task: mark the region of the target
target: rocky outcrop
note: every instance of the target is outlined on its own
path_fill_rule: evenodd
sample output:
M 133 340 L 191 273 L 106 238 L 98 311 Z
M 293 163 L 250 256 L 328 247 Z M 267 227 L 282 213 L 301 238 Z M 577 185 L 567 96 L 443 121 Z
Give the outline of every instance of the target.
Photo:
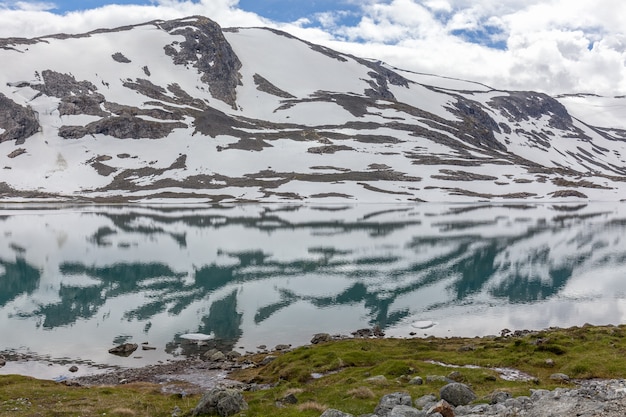
M 259 74 L 254 74 L 253 79 L 257 87 L 257 90 L 279 97 L 284 98 L 295 98 L 295 96 L 277 87 Z
M 40 127 L 36 114 L 31 108 L 20 106 L 0 92 L 0 129 L 4 130 L 0 135 L 0 142 L 11 141 L 15 141 L 17 145 L 23 144 L 27 138 L 39 131 Z
M 201 75 L 201 81 L 207 84 L 212 95 L 216 98 L 223 101 L 236 109 L 236 87 L 241 84 L 241 75 L 239 71 L 242 66 L 241 62 L 224 36 L 221 27 L 213 21 L 205 17 L 197 16 L 197 17 L 161 22 L 158 26 L 173 35 L 181 35 L 186 39 L 181 42 L 176 41 L 164 48 L 166 54 L 171 57 L 176 65 L 193 65 Z
M 66 139 L 78 139 L 87 135 L 102 134 L 121 139 L 137 139 L 141 138 L 158 139 L 168 136 L 174 129 L 187 127 L 186 124 L 179 122 L 171 122 L 167 123 L 148 120 L 132 116 L 121 116 L 104 118 L 98 121 L 90 123 L 85 126 L 60 126 L 58 135 Z
M 56 97 L 62 99 L 70 95 L 79 96 L 90 95 L 97 91 L 97 87 L 92 83 L 88 81 L 77 81 L 73 75 L 65 74 L 50 70 L 44 70 L 41 74 L 42 84 L 32 84 L 31 87 L 50 97 Z

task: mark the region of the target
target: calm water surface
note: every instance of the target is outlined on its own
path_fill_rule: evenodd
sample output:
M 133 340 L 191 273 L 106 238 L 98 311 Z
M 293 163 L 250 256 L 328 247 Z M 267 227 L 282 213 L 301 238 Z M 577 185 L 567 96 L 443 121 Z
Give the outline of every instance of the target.
M 195 354 L 199 347 L 180 338 L 184 333 L 203 333 L 215 336 L 209 343 L 223 349 L 254 351 L 260 343 L 272 347 L 278 343 L 305 344 L 318 332 L 349 334 L 356 329 L 378 325 L 389 335 L 473 336 L 499 333 L 501 329 L 528 329 L 591 324 L 617 324 L 626 322 L 626 203 L 577 205 L 470 205 L 238 206 L 217 208 L 117 206 L 59 207 L 10 206 L 0 210 L 0 352 L 9 358 L 19 354 L 83 364 L 81 373 L 91 369 L 85 364 L 138 366 Z M 42 361 L 9 362 L 0 372 L 55 377 L 61 370 Z M 138 351 L 127 359 L 107 354 L 109 348 L 122 342 L 149 343 L 156 351 Z

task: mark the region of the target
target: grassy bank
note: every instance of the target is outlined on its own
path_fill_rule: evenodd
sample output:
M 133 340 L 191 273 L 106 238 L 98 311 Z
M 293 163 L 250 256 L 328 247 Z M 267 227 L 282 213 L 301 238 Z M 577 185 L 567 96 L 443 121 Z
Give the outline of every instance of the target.
M 235 372 L 232 377 L 247 383 L 271 384 L 272 388 L 243 394 L 251 407 L 241 415 L 252 416 L 319 416 L 326 407 L 337 408 L 356 415 L 372 412 L 380 397 L 386 393 L 403 390 L 415 397 L 436 392 L 446 383 L 442 381 L 426 382 L 428 376 L 450 376 L 471 386 L 480 398 L 496 390 L 506 390 L 516 395 L 527 395 L 532 388 L 552 389 L 567 383 L 550 380 L 550 374 L 563 373 L 573 378 L 621 378 L 626 376 L 626 326 L 610 327 L 585 326 L 581 328 L 559 329 L 536 332 L 517 337 L 476 338 L 380 339 L 361 339 L 337 341 L 313 346 L 305 346 L 283 354 L 276 354 L 277 358 L 268 365 Z M 174 409 L 180 409 L 179 416 L 193 409 L 199 397 L 162 394 L 158 385 L 142 384 L 95 388 L 75 387 L 17 376 L 0 376 L 0 416 L 171 416 Z M 506 381 L 500 378 L 496 367 L 514 368 L 534 376 L 531 381 Z M 480 368 L 450 368 L 429 361 L 461 366 L 474 365 Z M 420 375 L 425 381 L 423 385 L 409 384 L 410 379 Z M 292 394 L 299 400 L 294 404 L 282 400 Z M 258 354 L 247 358 L 259 362 L 266 356 Z M 312 374 L 324 375 L 313 379 Z

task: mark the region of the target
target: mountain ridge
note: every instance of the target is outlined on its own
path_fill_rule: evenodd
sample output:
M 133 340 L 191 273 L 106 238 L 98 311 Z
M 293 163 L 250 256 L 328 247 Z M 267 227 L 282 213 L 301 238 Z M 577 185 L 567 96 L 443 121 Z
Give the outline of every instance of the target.
M 605 98 L 578 94 L 554 97 L 539 92 L 501 91 L 482 84 L 401 70 L 304 41 L 284 32 L 265 28 L 222 28 L 207 17 L 196 16 L 168 21 L 162 20 L 75 35 L 59 34 L 31 39 L 11 38 L 0 40 L 0 59 L 8 64 L 0 76 L 0 195 L 4 200 L 159 201 L 170 199 L 215 202 L 262 202 L 285 201 L 337 202 L 496 201 L 621 200 L 626 182 L 626 127 L 621 121 L 626 97 Z

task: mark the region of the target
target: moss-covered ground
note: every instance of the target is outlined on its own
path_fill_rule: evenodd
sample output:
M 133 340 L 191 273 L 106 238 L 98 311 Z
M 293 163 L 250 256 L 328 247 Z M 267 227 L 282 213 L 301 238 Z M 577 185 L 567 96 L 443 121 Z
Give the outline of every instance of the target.
M 563 372 L 573 378 L 622 378 L 626 376 L 626 326 L 586 327 L 547 330 L 516 337 L 470 338 L 358 339 L 338 341 L 303 347 L 281 354 L 269 365 L 237 371 L 230 376 L 247 383 L 268 384 L 271 388 L 243 393 L 250 406 L 241 416 L 319 416 L 326 407 L 337 408 L 355 415 L 371 413 L 383 394 L 398 391 L 407 391 L 415 398 L 428 393 L 437 393 L 446 382 L 429 382 L 422 385 L 409 384 L 412 377 L 421 376 L 424 380 L 431 375 L 446 376 L 455 371 L 454 378 L 471 386 L 481 399 L 495 390 L 506 390 L 515 395 L 527 395 L 532 388 L 552 389 L 567 383 L 550 380 L 550 375 Z M 168 395 L 161 393 L 158 385 L 144 384 L 93 388 L 75 387 L 18 376 L 0 376 L 0 416 L 170 416 L 177 406 L 181 415 L 192 410 L 199 398 L 195 396 Z M 496 367 L 514 368 L 536 377 L 529 381 L 505 381 L 499 377 Z M 460 366 L 472 365 L 478 368 L 449 368 L 430 361 Z M 299 400 L 294 404 L 282 400 L 291 393 Z M 245 359 L 262 360 L 262 354 Z M 367 378 L 381 375 L 385 377 L 372 380 Z

